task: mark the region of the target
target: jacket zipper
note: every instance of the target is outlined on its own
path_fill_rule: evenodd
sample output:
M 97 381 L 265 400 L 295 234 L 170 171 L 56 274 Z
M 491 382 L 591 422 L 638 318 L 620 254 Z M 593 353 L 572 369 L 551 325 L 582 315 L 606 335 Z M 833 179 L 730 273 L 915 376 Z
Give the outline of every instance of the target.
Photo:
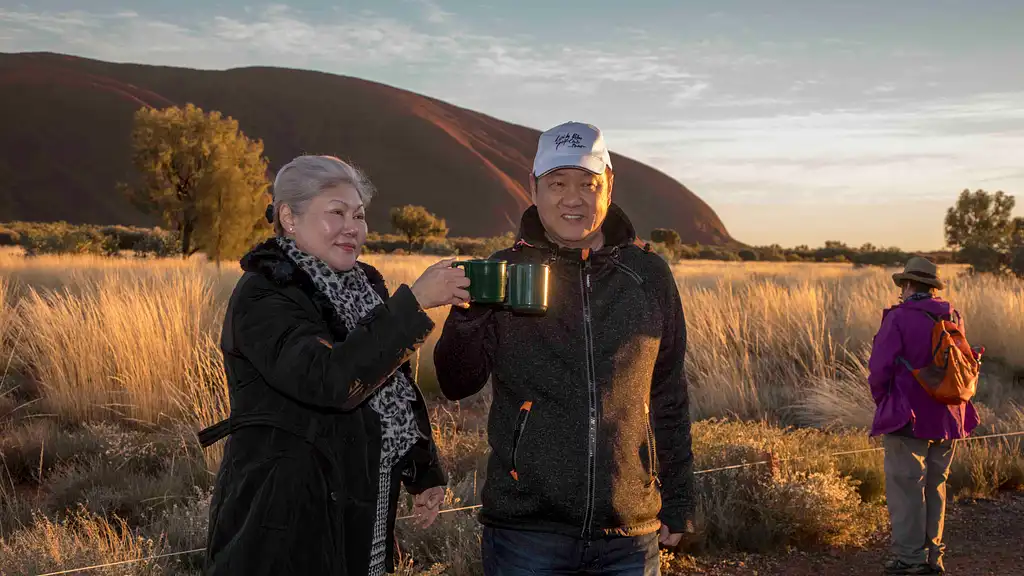
M 658 471 L 657 456 L 655 438 L 652 427 L 650 423 L 650 415 L 649 406 L 646 402 L 644 405 L 645 415 L 645 422 L 648 439 L 648 443 L 650 474 L 650 485 L 660 482 L 658 478 Z
M 589 423 L 588 438 L 588 463 L 587 472 L 588 482 L 585 513 L 581 537 L 589 542 L 593 520 L 596 483 L 596 450 L 597 428 L 597 400 L 595 376 L 596 371 L 594 357 L 592 328 L 591 320 L 590 293 L 591 289 L 590 262 L 588 257 L 581 269 L 581 281 L 584 324 L 584 335 L 586 355 L 586 370 L 588 390 L 589 410 L 588 419 Z
M 511 475 L 517 482 L 519 479 L 517 465 L 517 455 L 520 442 L 532 409 L 532 401 L 525 401 L 520 408 L 520 412 L 517 418 L 514 430 L 512 446 L 512 466 Z

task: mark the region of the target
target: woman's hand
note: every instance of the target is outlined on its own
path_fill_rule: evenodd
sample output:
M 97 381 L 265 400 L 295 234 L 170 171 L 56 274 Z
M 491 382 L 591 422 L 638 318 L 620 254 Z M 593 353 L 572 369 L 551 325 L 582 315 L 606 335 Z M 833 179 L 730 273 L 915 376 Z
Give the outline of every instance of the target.
M 444 487 L 438 486 L 429 489 L 419 494 L 414 496 L 414 503 L 412 513 L 416 518 L 417 524 L 420 528 L 427 528 L 433 523 L 439 512 L 440 505 L 444 499 L 445 493 Z
M 466 289 L 470 283 L 463 269 L 450 266 L 455 259 L 444 259 L 428 267 L 412 285 L 411 289 L 422 309 L 426 310 L 432 308 L 447 305 L 461 305 L 469 301 L 469 293 Z

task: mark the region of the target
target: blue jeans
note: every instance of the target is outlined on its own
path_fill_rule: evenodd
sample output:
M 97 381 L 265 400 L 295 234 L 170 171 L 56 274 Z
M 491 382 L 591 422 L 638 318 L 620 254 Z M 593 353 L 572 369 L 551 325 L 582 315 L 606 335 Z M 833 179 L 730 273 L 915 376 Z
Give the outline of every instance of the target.
M 658 542 L 658 533 L 635 537 L 612 537 L 593 540 L 589 545 L 583 540 L 557 534 L 498 529 L 484 526 L 482 538 L 482 557 L 485 576 L 523 576 L 532 575 L 555 576 L 585 575 L 618 576 L 660 576 L 660 562 Z

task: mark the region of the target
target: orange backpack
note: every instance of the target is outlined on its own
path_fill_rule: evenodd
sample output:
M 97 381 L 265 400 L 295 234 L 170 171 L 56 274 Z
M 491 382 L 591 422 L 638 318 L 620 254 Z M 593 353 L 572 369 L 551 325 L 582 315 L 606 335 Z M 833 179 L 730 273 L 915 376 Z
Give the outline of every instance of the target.
M 900 358 L 904 364 L 930 396 L 939 402 L 948 405 L 956 405 L 964 403 L 971 399 L 976 393 L 981 364 L 980 359 L 984 349 L 980 348 L 976 351 L 972 349 L 957 322 L 938 317 L 923 310 L 935 323 L 932 330 L 932 362 L 921 368 L 914 369 L 906 359 Z

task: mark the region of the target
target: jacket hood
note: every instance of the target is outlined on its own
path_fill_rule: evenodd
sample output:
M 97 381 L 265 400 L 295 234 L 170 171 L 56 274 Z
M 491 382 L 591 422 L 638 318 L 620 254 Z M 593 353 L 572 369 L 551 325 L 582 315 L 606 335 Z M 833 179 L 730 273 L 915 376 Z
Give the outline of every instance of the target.
M 558 246 L 548 238 L 536 205 L 531 205 L 522 215 L 516 242 L 516 248 L 524 245 L 548 251 L 555 256 L 577 260 L 581 259 L 583 250 L 578 248 L 566 248 Z M 614 252 L 630 245 L 634 245 L 638 243 L 635 229 L 625 212 L 615 203 L 611 203 L 601 229 L 605 239 L 605 246 L 596 252 Z

